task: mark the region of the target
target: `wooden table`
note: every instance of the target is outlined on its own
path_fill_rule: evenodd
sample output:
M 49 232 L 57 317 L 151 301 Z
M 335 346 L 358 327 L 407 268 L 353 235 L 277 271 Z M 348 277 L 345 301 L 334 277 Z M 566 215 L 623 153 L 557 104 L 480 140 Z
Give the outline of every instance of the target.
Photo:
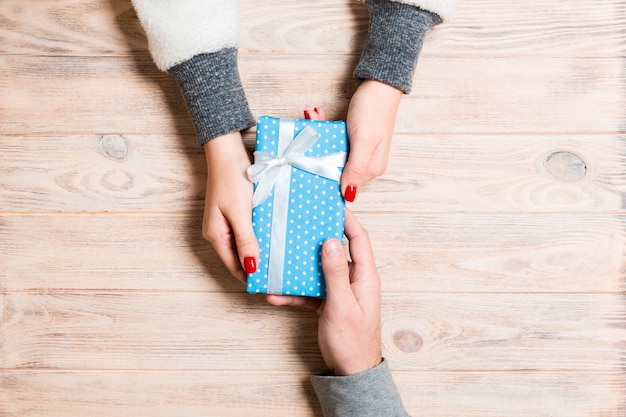
M 370 232 L 383 281 L 383 348 L 406 406 L 414 417 L 622 417 L 626 415 L 625 193 L 626 189 L 626 6 L 619 0 L 538 1 L 460 0 L 456 18 L 428 33 L 411 94 L 402 99 L 387 173 L 363 188 L 351 208 Z M 262 297 L 250 296 L 227 272 L 200 233 L 206 166 L 176 84 L 153 65 L 142 29 L 128 0 L 1 0 L 0 5 L 0 416 L 219 416 L 321 416 L 307 376 L 325 369 L 316 344 L 316 316 L 311 312 L 270 307 Z M 322 106 L 333 120 L 343 118 L 356 83 L 351 75 L 367 34 L 367 9 L 353 0 L 265 1 L 242 0 L 241 73 L 254 114 L 297 118 L 305 107 Z

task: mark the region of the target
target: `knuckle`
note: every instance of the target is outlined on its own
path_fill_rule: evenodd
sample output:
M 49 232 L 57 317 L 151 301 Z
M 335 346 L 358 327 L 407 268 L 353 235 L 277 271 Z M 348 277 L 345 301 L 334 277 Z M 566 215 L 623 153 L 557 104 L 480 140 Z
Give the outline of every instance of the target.
M 255 249 L 257 245 L 257 241 L 255 236 L 247 236 L 236 239 L 237 243 L 237 247 L 238 247 L 240 252 L 245 252 L 246 251 Z
M 210 242 L 211 241 L 209 233 L 203 229 L 202 234 L 203 239 Z
M 348 172 L 354 176 L 358 177 L 362 177 L 367 175 L 368 169 L 366 164 L 361 162 L 355 162 L 349 167 Z
M 382 164 L 377 166 L 374 172 L 375 176 L 379 176 L 384 175 L 387 169 L 387 165 L 386 164 Z
M 202 233 L 203 238 L 208 241 L 210 242 L 214 242 L 215 241 L 218 239 L 217 234 L 212 230 L 210 230 L 204 229 Z
M 342 277 L 348 273 L 345 263 L 340 260 L 336 260 L 338 261 L 334 262 L 330 265 L 329 265 L 327 269 L 330 274 L 337 277 Z
M 202 231 L 202 235 L 204 239 L 214 244 L 219 241 L 227 237 L 227 233 L 224 233 L 221 227 L 218 227 L 210 222 L 203 225 Z

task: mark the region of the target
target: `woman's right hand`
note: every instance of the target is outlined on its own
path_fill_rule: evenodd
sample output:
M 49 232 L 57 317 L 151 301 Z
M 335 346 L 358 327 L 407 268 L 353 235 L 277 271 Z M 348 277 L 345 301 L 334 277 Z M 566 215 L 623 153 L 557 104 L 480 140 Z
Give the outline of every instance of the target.
M 210 140 L 204 144 L 207 166 L 207 182 L 202 230 L 204 238 L 212 244 L 221 260 L 234 277 L 245 283 L 247 274 L 256 271 L 259 257 L 259 249 L 257 240 L 252 227 L 252 207 L 253 185 L 248 179 L 246 170 L 251 163 L 240 132 L 234 132 Z

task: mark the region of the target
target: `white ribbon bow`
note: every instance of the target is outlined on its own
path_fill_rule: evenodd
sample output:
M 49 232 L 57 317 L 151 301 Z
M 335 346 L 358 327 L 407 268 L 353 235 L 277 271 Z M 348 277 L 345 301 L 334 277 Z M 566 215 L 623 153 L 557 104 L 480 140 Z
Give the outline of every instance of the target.
M 292 166 L 334 181 L 339 181 L 342 172 L 337 168 L 345 166 L 347 156 L 347 152 L 337 152 L 322 156 L 305 156 L 304 153 L 312 147 L 321 136 L 312 126 L 307 126 L 299 133 L 287 147 L 283 154 L 276 157 L 269 153 L 257 151 L 254 153 L 255 163 L 247 169 L 249 180 L 254 183 L 258 183 L 253 198 L 253 207 L 260 205 L 265 201 L 271 192 L 283 168 L 288 169 Z

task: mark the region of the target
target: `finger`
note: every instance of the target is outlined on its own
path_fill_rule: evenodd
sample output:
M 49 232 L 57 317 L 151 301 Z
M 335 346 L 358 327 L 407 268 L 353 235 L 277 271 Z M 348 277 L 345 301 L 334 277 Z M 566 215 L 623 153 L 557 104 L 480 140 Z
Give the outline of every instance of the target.
M 326 121 L 327 119 L 327 117 L 325 112 L 323 109 L 316 107 L 314 109 L 315 114 L 316 112 L 319 120 L 322 120 Z
M 266 298 L 269 303 L 276 306 L 286 306 L 301 307 L 312 310 L 317 310 L 320 305 L 322 300 L 312 298 L 308 297 L 302 297 L 270 294 Z
M 246 274 L 241 265 L 239 257 L 236 249 L 235 240 L 228 225 L 215 226 L 208 224 L 203 227 L 203 234 L 206 240 L 210 242 L 224 265 L 235 278 L 245 283 L 246 281 Z
M 234 239 L 240 264 L 245 272 L 248 274 L 256 272 L 258 264 L 259 254 L 259 248 L 257 239 L 252 226 L 251 214 L 243 214 L 237 217 L 238 218 L 230 221 L 233 228 Z
M 313 110 L 309 109 L 305 109 L 304 112 L 304 118 L 308 120 L 322 120 L 326 121 L 327 117 L 325 112 L 322 108 L 315 107 Z
M 304 112 L 304 118 L 308 120 L 319 120 L 319 116 L 315 110 L 307 109 L 305 109 Z
M 370 161 L 374 150 L 366 146 L 360 146 L 358 143 L 352 140 L 347 162 L 344 168 L 340 181 L 342 193 L 347 202 L 354 202 L 358 189 L 366 182 L 373 178 L 373 174 L 370 173 L 369 169 Z
M 344 231 L 349 243 L 349 250 L 353 265 L 370 269 L 376 269 L 373 251 L 367 230 L 360 224 L 351 211 L 346 209 L 345 214 Z
M 325 276 L 327 295 L 327 308 L 334 309 L 349 306 L 354 298 L 350 284 L 350 276 L 348 262 L 345 256 L 343 248 L 339 240 L 332 238 L 325 241 L 322 247 L 322 268 Z
M 352 272 L 351 276 L 352 284 L 352 289 L 357 300 L 362 304 L 367 303 L 368 305 L 377 306 L 380 301 L 381 284 L 379 275 L 376 267 L 374 255 L 368 233 L 349 210 L 346 210 L 345 221 L 345 234 L 348 239 L 350 256 L 352 260 Z

